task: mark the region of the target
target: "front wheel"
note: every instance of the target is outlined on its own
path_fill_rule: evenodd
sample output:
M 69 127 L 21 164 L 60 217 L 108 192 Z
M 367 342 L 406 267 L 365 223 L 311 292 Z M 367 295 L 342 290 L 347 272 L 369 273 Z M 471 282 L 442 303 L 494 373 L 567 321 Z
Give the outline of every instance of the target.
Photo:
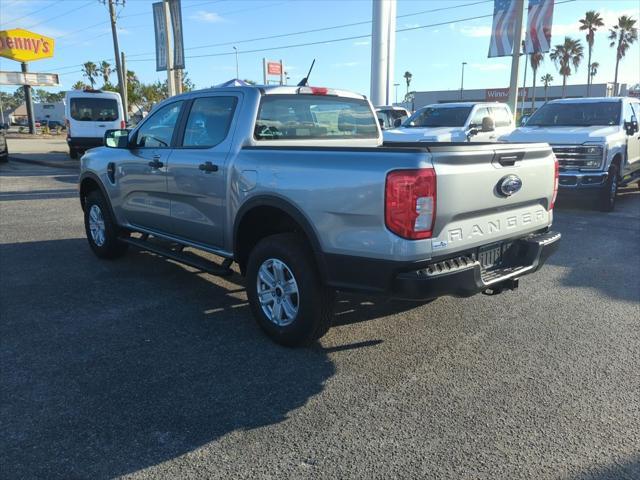
M 247 267 L 247 292 L 252 312 L 260 328 L 277 343 L 291 347 L 309 344 L 323 336 L 332 324 L 335 292 L 322 284 L 314 259 L 313 253 L 300 236 L 287 233 L 270 236 L 260 241 L 252 251 L 249 257 Z
M 600 194 L 599 205 L 600 210 L 606 212 L 614 211 L 618 187 L 619 177 L 618 179 L 619 171 L 618 167 L 615 163 L 610 166 L 608 173 L 607 180 Z
M 90 193 L 86 198 L 84 210 L 84 215 L 86 235 L 91 248 L 98 257 L 111 259 L 121 256 L 126 252 L 128 245 L 119 239 L 120 233 L 118 226 L 112 217 L 108 206 L 107 201 L 100 191 L 97 190 Z

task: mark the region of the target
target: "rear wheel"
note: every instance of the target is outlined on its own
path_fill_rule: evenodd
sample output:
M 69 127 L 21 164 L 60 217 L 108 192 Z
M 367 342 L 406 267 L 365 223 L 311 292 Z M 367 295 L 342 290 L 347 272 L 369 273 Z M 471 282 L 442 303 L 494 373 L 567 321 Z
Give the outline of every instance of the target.
M 86 235 L 91 248 L 98 257 L 103 258 L 116 258 L 123 255 L 127 251 L 128 244 L 122 242 L 119 237 L 123 234 L 120 230 L 112 217 L 106 200 L 100 191 L 96 190 L 88 195 L 85 202 L 84 214 Z
M 249 257 L 247 267 L 247 291 L 253 315 L 261 329 L 276 342 L 286 346 L 297 346 L 309 344 L 323 336 L 332 324 L 335 292 L 322 284 L 320 277 L 315 264 L 313 254 L 302 238 L 294 234 L 287 233 L 270 236 L 260 241 L 252 251 Z
M 613 163 L 609 168 L 607 180 L 600 194 L 599 205 L 600 210 L 607 212 L 614 211 L 617 193 L 619 181 L 618 174 L 619 176 L 619 169 L 617 164 Z

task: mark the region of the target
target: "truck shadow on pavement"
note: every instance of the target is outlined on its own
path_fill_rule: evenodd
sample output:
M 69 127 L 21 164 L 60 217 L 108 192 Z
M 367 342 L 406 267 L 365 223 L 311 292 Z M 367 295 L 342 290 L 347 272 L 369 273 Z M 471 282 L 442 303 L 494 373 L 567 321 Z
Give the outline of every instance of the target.
M 594 469 L 574 477 L 574 480 L 632 480 L 640 478 L 640 455 L 627 460 L 621 460 L 615 464 Z
M 610 213 L 598 211 L 584 199 L 576 198 L 561 199 L 555 212 L 553 229 L 561 232 L 563 236 L 559 249 L 547 262 L 551 265 L 555 265 L 565 268 L 561 284 L 568 287 L 585 287 L 606 295 L 611 298 L 640 303 L 640 291 L 637 278 L 640 261 L 637 244 L 640 233 L 640 192 L 635 185 L 624 190 L 619 194 L 615 211 Z
M 3 398 L 0 449 L 3 453 L 3 477 L 8 478 L 110 478 L 139 470 L 189 452 L 228 433 L 279 423 L 321 391 L 325 383 L 335 372 L 334 366 L 322 349 L 287 349 L 273 344 L 255 327 L 242 292 L 235 292 L 231 282 L 214 280 L 188 271 L 173 263 L 133 251 L 113 263 L 95 259 L 84 239 L 65 240 L 2 245 L 3 282 L 0 321 Z
M 10 478 L 111 478 L 158 464 L 194 450 L 229 433 L 283 422 L 289 413 L 302 406 L 323 390 L 325 383 L 336 371 L 327 354 L 334 351 L 370 345 L 380 341 L 328 348 L 287 349 L 273 344 L 253 322 L 239 277 L 222 279 L 191 271 L 182 266 L 133 249 L 117 261 L 101 261 L 93 256 L 84 238 L 0 245 L 4 287 L 0 291 L 0 353 L 3 393 L 0 449 L 3 453 L 3 475 Z M 389 310 L 375 308 L 349 313 L 352 323 Z

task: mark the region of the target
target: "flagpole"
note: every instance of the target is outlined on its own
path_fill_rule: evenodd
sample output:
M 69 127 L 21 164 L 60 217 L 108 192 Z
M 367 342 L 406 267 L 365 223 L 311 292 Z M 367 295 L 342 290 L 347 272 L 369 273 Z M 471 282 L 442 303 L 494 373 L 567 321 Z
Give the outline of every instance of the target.
M 523 28 L 522 30 L 524 10 L 524 0 L 511 0 L 516 3 L 515 25 L 513 41 L 513 47 L 511 73 L 508 104 L 515 118 L 517 109 L 518 87 L 520 55 L 520 48 L 522 41 Z

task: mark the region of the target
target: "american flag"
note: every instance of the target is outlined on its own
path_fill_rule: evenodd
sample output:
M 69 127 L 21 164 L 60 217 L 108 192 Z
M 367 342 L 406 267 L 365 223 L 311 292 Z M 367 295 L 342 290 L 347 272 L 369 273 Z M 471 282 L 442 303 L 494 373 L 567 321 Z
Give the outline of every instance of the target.
M 554 0 L 529 0 L 528 9 L 528 15 L 525 48 L 526 54 L 542 52 L 547 52 L 550 50 L 552 19 L 553 21 Z
M 492 32 L 490 47 L 488 57 L 498 57 L 511 55 L 513 51 L 513 42 L 516 11 L 516 0 L 494 0 L 494 8 Z

